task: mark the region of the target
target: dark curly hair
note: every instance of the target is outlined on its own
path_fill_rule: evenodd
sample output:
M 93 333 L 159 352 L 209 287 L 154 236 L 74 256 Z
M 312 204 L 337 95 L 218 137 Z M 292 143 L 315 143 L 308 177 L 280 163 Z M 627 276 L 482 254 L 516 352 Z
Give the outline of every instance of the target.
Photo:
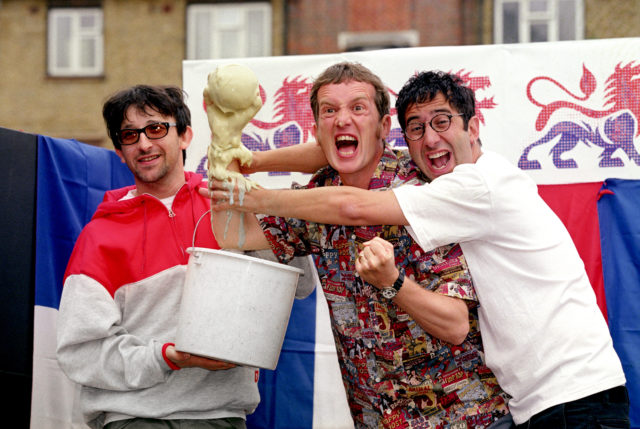
M 473 90 L 468 87 L 463 85 L 461 78 L 456 75 L 439 71 L 428 71 L 421 72 L 411 77 L 404 85 L 398 94 L 396 102 L 397 115 L 398 121 L 404 132 L 406 125 L 406 112 L 411 105 L 424 103 L 433 100 L 440 92 L 452 107 L 462 115 L 465 131 L 468 127 L 469 119 L 475 115 L 475 96 Z

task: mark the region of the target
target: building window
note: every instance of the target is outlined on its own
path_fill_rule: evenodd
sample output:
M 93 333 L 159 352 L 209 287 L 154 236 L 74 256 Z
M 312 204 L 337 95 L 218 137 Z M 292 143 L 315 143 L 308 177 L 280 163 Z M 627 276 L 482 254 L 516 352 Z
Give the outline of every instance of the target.
M 338 49 L 341 51 L 361 51 L 381 49 L 412 47 L 418 46 L 419 40 L 419 33 L 413 29 L 408 31 L 388 32 L 343 32 L 338 34 Z
M 101 8 L 50 8 L 48 14 L 48 73 L 52 76 L 99 76 L 103 74 L 103 16 Z
M 187 11 L 187 59 L 213 59 L 243 57 L 271 56 L 271 8 L 270 3 L 226 3 L 189 5 Z
M 584 9 L 583 0 L 494 0 L 494 43 L 508 43 L 541 42 L 571 40 L 579 40 L 583 38 L 584 26 Z

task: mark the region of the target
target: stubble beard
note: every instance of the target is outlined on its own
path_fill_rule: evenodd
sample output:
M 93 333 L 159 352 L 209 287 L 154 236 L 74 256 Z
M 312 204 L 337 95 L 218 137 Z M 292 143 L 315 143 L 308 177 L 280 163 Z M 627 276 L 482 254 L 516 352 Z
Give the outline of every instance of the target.
M 163 164 L 158 171 L 145 171 L 141 169 L 135 169 L 135 175 L 137 179 L 144 183 L 154 183 L 159 181 L 165 177 L 168 173 L 169 169 L 168 165 Z

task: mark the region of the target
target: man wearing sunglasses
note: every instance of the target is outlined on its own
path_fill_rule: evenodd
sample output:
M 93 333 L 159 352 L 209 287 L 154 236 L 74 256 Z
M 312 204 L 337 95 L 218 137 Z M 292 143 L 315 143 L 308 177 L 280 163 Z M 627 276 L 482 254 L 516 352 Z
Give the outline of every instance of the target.
M 565 227 L 539 196 L 536 185 L 529 177 L 498 154 L 481 150 L 474 94 L 457 76 L 439 72 L 423 72 L 411 78 L 399 92 L 396 104 L 399 122 L 404 131 L 412 158 L 432 183 L 421 186 L 401 186 L 390 192 L 372 192 L 351 187 L 329 187 L 306 190 L 255 190 L 245 194 L 243 204 L 234 203 L 236 209 L 323 222 L 351 225 L 390 224 L 411 225 L 414 236 L 425 250 L 451 242 L 459 242 L 470 268 L 480 304 L 480 321 L 487 362 L 505 391 L 512 396 L 508 406 L 518 428 L 629 428 L 629 403 L 624 374 L 605 321 L 598 307 L 582 261 Z M 368 243 L 358 259 L 357 270 L 367 280 L 383 286 L 392 284 L 400 274 L 393 260 L 393 246 L 379 238 Z M 321 152 L 291 147 L 286 159 L 294 166 L 315 157 L 313 164 L 321 163 Z M 213 196 L 220 201 L 218 210 L 229 208 L 228 193 L 219 187 Z
M 191 246 L 197 221 L 209 210 L 209 201 L 196 191 L 202 185 L 202 176 L 183 170 L 185 151 L 193 136 L 190 113 L 180 88 L 139 85 L 114 94 L 103 106 L 103 117 L 117 154 L 133 173 L 135 185 L 107 192 L 92 219 L 83 230 L 76 243 L 66 271 L 58 321 L 57 357 L 63 371 L 74 381 L 82 385 L 81 403 L 85 420 L 92 428 L 152 428 L 163 427 L 200 428 L 245 428 L 245 417 L 258 406 L 257 370 L 178 352 L 172 344 L 176 331 L 178 311 L 188 258 L 186 249 Z M 195 237 L 198 246 L 219 249 L 208 222 L 203 222 Z

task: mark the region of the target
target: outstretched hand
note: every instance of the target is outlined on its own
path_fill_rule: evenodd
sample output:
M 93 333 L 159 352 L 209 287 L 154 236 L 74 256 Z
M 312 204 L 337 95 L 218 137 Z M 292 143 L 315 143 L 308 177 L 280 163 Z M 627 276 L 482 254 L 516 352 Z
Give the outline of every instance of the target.
M 231 363 L 207 358 L 186 353 L 176 350 L 174 346 L 168 346 L 166 350 L 166 357 L 176 365 L 181 368 L 199 367 L 208 370 L 224 370 L 233 368 L 237 365 Z
M 234 210 L 245 212 L 260 213 L 258 204 L 263 188 L 254 188 L 249 191 L 243 189 L 239 189 L 238 182 L 224 181 L 214 179 L 209 181 L 209 188 L 201 187 L 198 190 L 199 193 L 212 201 L 211 208 L 214 211 Z
M 245 175 L 249 175 L 260 171 L 259 168 L 260 160 L 262 156 L 262 152 L 258 151 L 251 151 L 251 159 L 247 162 L 239 162 L 238 169 L 241 174 Z
M 364 243 L 355 264 L 356 269 L 361 278 L 377 288 L 387 287 L 393 284 L 399 275 L 399 272 L 396 266 L 393 245 L 389 242 L 379 237 L 374 237 L 373 239 Z

